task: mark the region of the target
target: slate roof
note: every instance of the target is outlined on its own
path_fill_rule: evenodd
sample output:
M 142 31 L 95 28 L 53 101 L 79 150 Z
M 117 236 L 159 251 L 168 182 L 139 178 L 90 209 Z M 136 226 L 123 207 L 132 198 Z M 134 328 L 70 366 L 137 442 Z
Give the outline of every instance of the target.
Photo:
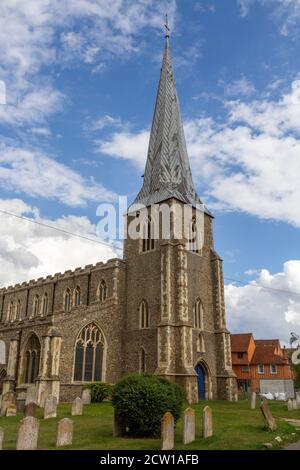
M 147 207 L 154 204 L 173 198 L 193 206 L 202 204 L 195 190 L 189 163 L 181 117 L 179 103 L 171 57 L 169 43 L 169 38 L 167 34 L 156 101 L 155 109 L 153 118 L 143 185 L 133 204 L 142 204 Z M 208 209 L 204 208 L 205 212 L 211 215 Z

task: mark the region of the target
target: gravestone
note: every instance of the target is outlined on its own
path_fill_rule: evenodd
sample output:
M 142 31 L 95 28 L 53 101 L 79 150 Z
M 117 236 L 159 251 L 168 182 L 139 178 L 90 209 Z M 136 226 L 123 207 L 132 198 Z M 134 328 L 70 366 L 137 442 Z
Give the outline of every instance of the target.
M 4 436 L 4 432 L 3 428 L 0 427 L 0 450 L 3 450 L 3 444 Z
M 273 431 L 277 429 L 277 426 L 274 418 L 270 411 L 268 403 L 265 401 L 263 402 L 262 402 L 260 407 L 266 424 L 269 430 Z
M 65 419 L 62 419 L 58 422 L 56 447 L 67 446 L 65 445 L 70 445 L 72 444 L 73 436 L 73 421 L 67 418 L 63 418 Z
M 6 412 L 7 408 L 11 407 L 12 405 L 15 406 L 16 401 L 16 397 L 14 392 L 7 392 L 2 396 L 1 407 L 1 416 L 6 416 Z
M 55 418 L 57 415 L 57 399 L 55 396 L 51 395 L 49 395 L 46 400 L 45 402 L 44 409 L 44 419 Z
M 32 385 L 27 388 L 26 395 L 25 406 L 30 403 L 37 403 L 37 390 L 35 385 Z
M 205 406 L 204 410 L 203 408 L 202 424 L 203 434 L 203 438 L 207 438 L 213 436 L 213 427 L 212 414 L 212 410 L 209 406 Z
M 183 443 L 186 444 L 193 442 L 195 439 L 195 412 L 192 408 L 188 408 L 184 411 L 183 424 Z
M 288 399 L 287 404 L 288 411 L 294 410 L 293 409 L 293 403 L 292 399 Z
M 252 392 L 251 397 L 251 409 L 255 409 L 256 407 L 256 392 Z
M 126 426 L 123 418 L 116 413 L 116 410 L 114 410 L 114 415 L 113 432 L 113 436 L 116 437 L 120 437 L 125 436 L 126 432 Z
M 83 411 L 83 403 L 81 398 L 79 397 L 77 397 L 72 403 L 72 410 L 71 412 L 72 416 L 81 416 Z
M 34 402 L 32 402 L 25 405 L 24 412 L 24 418 L 29 417 L 35 417 L 36 415 L 37 408 L 37 404 Z
M 7 417 L 16 416 L 16 414 L 17 410 L 15 405 L 10 405 L 6 410 L 6 415 Z
M 21 421 L 18 431 L 17 442 L 17 450 L 36 450 L 37 448 L 38 437 L 39 425 L 39 421 L 35 418 L 31 416 L 28 416 Z
M 82 396 L 82 400 L 83 404 L 90 404 L 91 402 L 91 391 L 89 389 L 85 389 L 84 391 L 83 389 Z
M 174 447 L 174 419 L 173 415 L 169 412 L 166 412 L 162 419 L 161 424 L 161 450 L 172 450 Z
M 25 406 L 26 396 L 26 392 L 19 392 L 17 396 L 16 403 L 17 411 L 20 412 L 24 412 Z
M 297 400 L 295 399 L 292 400 L 292 405 L 294 410 L 297 410 L 298 408 Z

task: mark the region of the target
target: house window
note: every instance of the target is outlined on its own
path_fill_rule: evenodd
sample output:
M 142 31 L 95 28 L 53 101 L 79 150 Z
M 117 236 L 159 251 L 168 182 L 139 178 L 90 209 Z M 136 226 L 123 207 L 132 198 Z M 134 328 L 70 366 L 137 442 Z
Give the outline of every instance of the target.
M 146 356 L 145 351 L 142 347 L 140 355 L 140 372 L 142 373 L 146 372 Z
M 37 295 L 35 295 L 33 303 L 33 310 L 32 314 L 34 318 L 35 317 L 38 316 L 39 312 L 39 296 Z
M 242 372 L 249 372 L 249 366 L 242 366 L 241 369 Z
M 21 316 L 21 304 L 20 300 L 18 300 L 16 305 L 15 318 L 16 320 L 20 320 Z
M 149 216 L 144 223 L 142 229 L 142 252 L 147 252 L 154 249 L 154 225 Z
M 34 382 L 38 375 L 39 370 L 40 354 L 41 349 L 39 340 L 36 335 L 32 335 L 29 340 L 26 347 L 25 352 L 25 373 L 24 382 L 27 383 L 34 383 Z
M 81 291 L 79 286 L 78 285 L 74 291 L 74 304 L 75 306 L 79 306 L 81 302 Z
M 278 373 L 277 366 L 276 364 L 271 364 L 270 367 L 270 373 L 272 374 L 276 374 Z
M 42 316 L 46 316 L 48 313 L 48 295 L 46 292 L 43 296 L 42 301 Z
M 194 306 L 194 327 L 198 329 L 203 329 L 203 305 L 200 299 L 197 299 Z
M 238 352 L 237 355 L 238 358 L 241 359 L 243 358 L 244 354 L 243 352 Z
M 64 310 L 68 312 L 69 311 L 71 310 L 71 292 L 69 288 L 67 288 L 64 294 Z
M 82 329 L 77 338 L 75 346 L 74 375 L 74 381 L 81 382 L 86 382 L 103 381 L 103 359 L 105 344 L 104 338 L 102 333 L 97 325 L 93 323 L 91 323 Z
M 264 365 L 260 364 L 258 366 L 258 373 L 260 374 L 264 374 Z
M 142 301 L 139 308 L 140 324 L 140 328 L 143 329 L 149 328 L 150 324 L 149 311 L 148 305 L 146 301 Z
M 105 301 L 106 300 L 108 295 L 108 291 L 106 283 L 104 280 L 102 280 L 99 286 L 98 291 L 98 297 L 101 302 Z

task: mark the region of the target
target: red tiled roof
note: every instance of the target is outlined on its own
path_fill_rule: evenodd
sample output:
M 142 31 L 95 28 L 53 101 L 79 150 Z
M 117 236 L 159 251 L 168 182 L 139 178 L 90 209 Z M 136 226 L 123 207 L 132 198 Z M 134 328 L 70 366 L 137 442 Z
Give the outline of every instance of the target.
M 270 341 L 270 344 L 266 344 L 265 342 L 261 341 L 255 341 L 256 347 L 255 346 L 255 351 L 253 357 L 250 364 L 288 364 L 288 359 L 278 355 L 274 352 L 275 348 L 275 344 Z
M 243 334 L 231 334 L 231 351 L 234 352 L 247 352 L 252 335 L 251 333 L 245 333 Z

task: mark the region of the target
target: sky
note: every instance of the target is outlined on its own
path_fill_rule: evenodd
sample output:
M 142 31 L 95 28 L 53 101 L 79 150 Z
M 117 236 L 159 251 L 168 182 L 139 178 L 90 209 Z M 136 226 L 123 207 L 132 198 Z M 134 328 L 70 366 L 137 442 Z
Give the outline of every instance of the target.
M 300 333 L 300 183 L 300 0 L 172 0 L 159 2 L 152 0 L 26 0 L 0 0 L 0 210 L 21 216 L 93 239 L 99 219 L 95 211 L 101 202 L 115 203 L 120 195 L 133 199 L 141 186 L 164 44 L 164 14 L 168 12 L 171 31 L 170 43 L 189 156 L 195 184 L 200 197 L 214 214 L 215 245 L 224 262 L 227 321 L 230 332 L 252 332 L 256 338 L 278 338 L 287 345 L 291 330 Z M 0 285 L 4 286 L 122 255 L 120 249 L 79 238 L 0 213 Z

